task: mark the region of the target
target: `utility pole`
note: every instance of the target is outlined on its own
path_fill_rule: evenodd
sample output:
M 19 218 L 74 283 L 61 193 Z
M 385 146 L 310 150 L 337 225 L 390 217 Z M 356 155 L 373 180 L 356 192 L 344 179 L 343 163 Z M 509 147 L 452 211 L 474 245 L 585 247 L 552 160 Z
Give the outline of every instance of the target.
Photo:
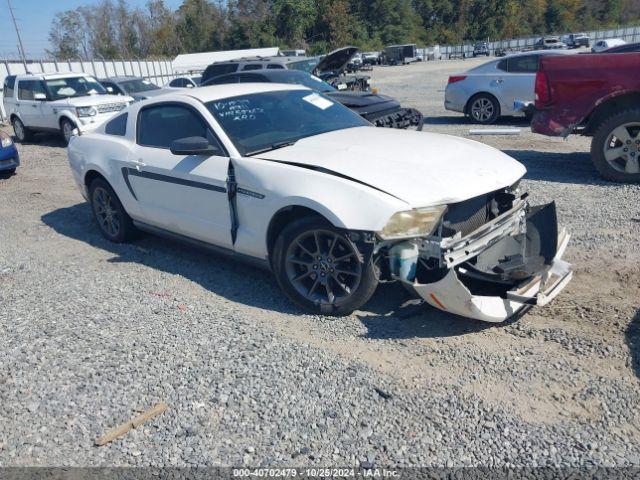
M 11 3 L 11 0 L 7 0 L 8 7 L 10 12 L 15 29 L 19 44 L 19 49 L 25 69 L 25 73 L 27 70 L 26 56 L 25 54 L 23 45 L 16 20 L 14 14 Z

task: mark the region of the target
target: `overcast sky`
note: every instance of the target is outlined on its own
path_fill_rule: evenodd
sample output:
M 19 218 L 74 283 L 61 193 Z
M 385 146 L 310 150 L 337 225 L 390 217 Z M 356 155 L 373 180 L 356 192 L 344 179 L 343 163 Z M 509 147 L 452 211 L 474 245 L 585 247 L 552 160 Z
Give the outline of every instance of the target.
M 36 59 L 45 55 L 45 49 L 49 48 L 48 36 L 50 29 L 51 22 L 56 12 L 73 9 L 79 6 L 95 4 L 100 0 L 11 0 L 22 38 L 27 57 Z M 6 0 L 0 0 L 0 59 L 7 57 L 17 57 L 18 52 L 17 45 L 17 39 L 8 8 Z M 145 7 L 147 0 L 126 0 L 129 6 Z M 175 10 L 181 4 L 183 0 L 164 0 L 167 6 Z

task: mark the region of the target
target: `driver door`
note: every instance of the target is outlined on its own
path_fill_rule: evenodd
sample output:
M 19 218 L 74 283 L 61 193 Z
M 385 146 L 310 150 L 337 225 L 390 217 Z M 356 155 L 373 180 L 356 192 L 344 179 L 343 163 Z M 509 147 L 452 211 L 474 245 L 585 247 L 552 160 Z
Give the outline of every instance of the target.
M 140 110 L 137 121 L 136 142 L 131 154 L 130 167 L 125 169 L 125 178 L 139 204 L 146 223 L 174 233 L 226 248 L 232 248 L 230 212 L 226 185 L 229 163 L 229 157 L 219 141 L 199 111 L 189 104 L 178 102 L 155 103 Z M 219 154 L 209 155 L 175 155 L 169 150 L 174 140 L 194 136 L 207 138 L 210 144 L 217 147 Z

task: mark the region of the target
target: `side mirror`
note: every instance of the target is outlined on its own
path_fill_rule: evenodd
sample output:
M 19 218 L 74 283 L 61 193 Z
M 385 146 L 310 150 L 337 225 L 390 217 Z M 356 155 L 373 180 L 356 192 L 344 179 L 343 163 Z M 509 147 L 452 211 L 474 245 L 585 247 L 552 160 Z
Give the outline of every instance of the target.
M 175 155 L 221 155 L 222 153 L 218 147 L 210 144 L 208 140 L 203 137 L 199 137 L 188 137 L 176 140 L 172 142 L 170 151 Z
M 43 93 L 35 93 L 33 98 L 34 98 L 35 101 L 46 101 L 47 99 L 46 95 Z
M 107 85 L 106 90 L 109 94 L 114 94 L 114 90 L 113 87 L 109 86 L 108 87 Z

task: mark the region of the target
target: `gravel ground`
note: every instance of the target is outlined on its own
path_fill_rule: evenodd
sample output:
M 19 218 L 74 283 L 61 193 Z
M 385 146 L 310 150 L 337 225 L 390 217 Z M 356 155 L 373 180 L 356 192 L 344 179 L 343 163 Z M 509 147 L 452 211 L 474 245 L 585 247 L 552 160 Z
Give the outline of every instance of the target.
M 509 153 L 529 168 L 524 185 L 536 202 L 557 201 L 561 221 L 574 235 L 566 257 L 575 264 L 576 278 L 555 302 L 503 325 L 489 325 L 448 315 L 418 304 L 396 285 L 383 285 L 364 310 L 342 319 L 305 315 L 286 301 L 268 273 L 148 235 L 131 245 L 116 246 L 103 241 L 92 222 L 88 208 L 73 185 L 64 150 L 55 138 L 44 137 L 37 143 L 20 147 L 23 163 L 17 175 L 0 182 L 0 466 L 132 466 L 259 465 L 592 466 L 640 465 L 638 404 L 640 399 L 639 187 L 602 182 L 588 160 L 588 139 L 573 137 L 566 141 L 533 135 L 520 118 L 500 122 L 523 128 L 517 137 L 474 137 Z M 425 130 L 465 136 L 471 126 L 460 116 L 443 110 L 445 78 L 478 62 L 467 60 L 375 69 L 372 75 L 375 87 L 426 113 Z M 160 401 L 168 403 L 169 411 L 107 446 L 94 447 L 93 440 L 109 429 Z

